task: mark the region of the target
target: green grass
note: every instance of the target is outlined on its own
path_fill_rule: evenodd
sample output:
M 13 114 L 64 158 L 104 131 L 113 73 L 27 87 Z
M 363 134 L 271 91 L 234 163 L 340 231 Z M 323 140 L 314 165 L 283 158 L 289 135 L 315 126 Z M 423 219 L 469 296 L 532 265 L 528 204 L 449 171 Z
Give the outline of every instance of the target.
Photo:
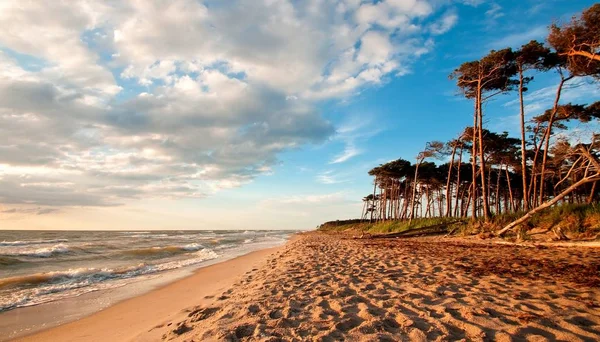
M 452 223 L 455 234 L 469 235 L 484 232 L 495 232 L 525 214 L 524 211 L 493 216 L 490 222 L 485 224 L 480 221 L 473 222 L 469 219 L 449 218 L 418 218 L 411 221 L 405 220 L 393 220 L 370 223 L 366 220 L 344 220 L 328 222 L 320 226 L 319 231 L 335 231 L 354 230 L 377 234 L 381 234 L 405 232 L 410 230 Z M 548 228 L 559 227 L 564 231 L 576 236 L 581 234 L 588 235 L 600 232 L 600 204 L 563 204 L 545 210 L 533 216 L 524 227 L 526 231 L 536 228 Z
M 448 223 L 453 223 L 462 219 L 454 218 L 447 218 L 419 218 L 415 219 L 410 222 L 407 220 L 394 220 L 371 223 L 367 221 L 352 220 L 344 221 L 333 221 L 322 224 L 319 230 L 324 231 L 333 231 L 356 230 L 372 233 L 393 233 L 404 232 L 409 230 L 433 226 Z
M 562 205 L 551 207 L 536 214 L 528 221 L 527 226 L 530 228 L 562 224 L 567 229 L 573 231 L 583 232 L 589 229 L 595 229 L 596 222 L 600 222 L 600 204 L 562 204 Z M 492 225 L 500 227 L 505 226 L 525 214 L 525 212 L 521 211 L 520 212 L 504 214 L 495 216 L 492 220 Z

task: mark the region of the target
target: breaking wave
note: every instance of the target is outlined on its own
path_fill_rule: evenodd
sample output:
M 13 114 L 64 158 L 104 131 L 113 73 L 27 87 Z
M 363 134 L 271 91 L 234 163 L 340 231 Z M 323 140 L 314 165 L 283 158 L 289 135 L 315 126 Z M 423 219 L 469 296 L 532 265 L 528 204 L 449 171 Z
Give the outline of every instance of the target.
M 197 243 L 193 243 L 182 246 L 172 246 L 158 247 L 142 248 L 123 251 L 122 253 L 128 255 L 143 256 L 147 256 L 163 254 L 173 254 L 194 251 L 200 250 L 204 247 Z
M 4 241 L 0 242 L 0 246 L 20 246 L 35 245 L 40 244 L 59 243 L 68 242 L 68 240 L 66 239 L 49 239 L 45 240 L 41 239 L 43 240 L 36 240 L 14 241 Z
M 68 246 L 62 243 L 49 247 L 25 250 L 17 249 L 19 250 L 0 251 L 0 254 L 6 256 L 19 256 L 32 257 L 47 258 L 53 255 L 58 254 L 62 254 L 66 253 L 70 251 Z
M 75 296 L 97 290 L 125 285 L 126 283 L 112 281 L 116 280 L 125 280 L 134 278 L 138 276 L 189 266 L 218 257 L 217 253 L 209 249 L 202 249 L 190 254 L 191 258 L 155 264 L 148 264 L 142 263 L 134 266 L 119 268 L 81 268 L 62 271 L 33 274 L 0 279 L 0 288 L 12 288 L 10 297 L 0 298 L 0 312 L 18 307 L 35 305 L 71 296 Z

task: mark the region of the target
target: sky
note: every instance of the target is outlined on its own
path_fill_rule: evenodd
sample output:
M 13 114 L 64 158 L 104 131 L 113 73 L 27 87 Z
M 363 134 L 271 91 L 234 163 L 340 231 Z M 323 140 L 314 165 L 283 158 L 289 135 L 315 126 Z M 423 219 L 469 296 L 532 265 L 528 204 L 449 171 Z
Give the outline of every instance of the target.
M 595 2 L 576 0 L 379 0 L 301 0 L 174 0 L 42 1 L 0 0 L 0 229 L 152 230 L 157 229 L 310 229 L 325 221 L 360 217 L 361 199 L 373 189 L 368 170 L 396 158 L 413 159 L 429 140 L 450 140 L 472 122 L 472 103 L 462 98 L 448 75 L 462 63 L 480 58 L 492 49 L 517 48 L 532 39 L 544 40 L 551 22 L 564 22 Z M 498 96 L 486 105 L 486 128 L 518 136 L 518 104 L 515 93 Z M 557 82 L 556 74 L 536 75 L 525 98 L 528 118 L 550 108 Z M 567 88 L 562 102 L 590 103 L 600 96 L 599 87 L 584 79 L 575 79 Z M 587 125 L 575 129 L 581 137 L 591 134 Z

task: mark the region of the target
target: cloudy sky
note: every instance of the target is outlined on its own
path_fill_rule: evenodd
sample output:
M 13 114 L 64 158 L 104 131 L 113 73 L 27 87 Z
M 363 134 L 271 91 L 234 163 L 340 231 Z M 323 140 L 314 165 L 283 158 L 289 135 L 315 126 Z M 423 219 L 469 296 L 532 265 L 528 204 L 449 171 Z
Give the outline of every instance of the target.
M 471 121 L 471 103 L 461 100 L 448 74 L 463 62 L 479 58 L 489 50 L 520 45 L 532 39 L 544 39 L 549 22 L 567 19 L 595 1 L 565 0 L 540 1 L 434 0 L 238 0 L 97 0 L 41 1 L 29 0 L 1 0 L 0 5 L 0 228 L 5 229 L 309 229 L 326 220 L 359 217 L 362 198 L 371 187 L 367 171 L 380 163 L 401 157 L 411 160 L 428 140 L 449 140 Z M 517 105 L 512 94 L 488 104 L 487 124 L 492 129 L 517 133 Z M 530 115 L 538 114 L 550 104 L 556 76 L 546 74 L 536 79 L 527 98 Z M 565 100 L 585 103 L 599 95 L 597 87 L 578 80 L 566 93 Z

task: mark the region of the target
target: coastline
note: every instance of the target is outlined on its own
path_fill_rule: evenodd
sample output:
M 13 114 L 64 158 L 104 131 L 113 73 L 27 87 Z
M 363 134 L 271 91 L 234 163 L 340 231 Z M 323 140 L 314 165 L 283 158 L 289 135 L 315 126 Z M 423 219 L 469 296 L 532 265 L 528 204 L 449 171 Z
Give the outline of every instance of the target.
M 192 275 L 136 297 L 125 300 L 82 319 L 17 339 L 21 341 L 188 341 L 193 340 L 288 341 L 312 339 L 321 340 L 443 341 L 447 340 L 498 341 L 527 340 L 597 340 L 600 336 L 600 277 L 596 270 L 600 263 L 600 250 L 594 247 L 532 246 L 509 245 L 462 239 L 409 238 L 405 239 L 367 238 L 361 239 L 345 233 L 308 232 L 295 235 L 283 246 L 265 249 L 196 270 Z
M 226 259 L 209 260 L 206 264 L 192 271 L 181 270 L 179 276 L 165 281 L 157 278 L 158 285 L 152 286 L 152 280 L 142 280 L 146 289 L 140 293 L 135 287 L 120 293 L 108 304 L 102 302 L 109 294 L 104 292 L 94 293 L 55 302 L 12 310 L 1 314 L 7 323 L 9 316 L 21 320 L 28 314 L 36 315 L 40 325 L 37 330 L 10 336 L 9 341 L 75 341 L 84 339 L 88 341 L 125 340 L 135 339 L 136 335 L 146 331 L 157 325 L 180 314 L 187 307 L 210 301 L 221 290 L 229 287 L 245 273 L 260 265 L 270 254 L 283 247 L 283 245 L 256 250 Z M 44 326 L 43 320 L 54 315 L 53 306 L 59 306 L 62 314 L 72 315 L 71 319 L 67 319 L 54 326 Z M 104 306 L 83 314 L 78 314 L 82 304 L 88 304 L 92 302 Z

